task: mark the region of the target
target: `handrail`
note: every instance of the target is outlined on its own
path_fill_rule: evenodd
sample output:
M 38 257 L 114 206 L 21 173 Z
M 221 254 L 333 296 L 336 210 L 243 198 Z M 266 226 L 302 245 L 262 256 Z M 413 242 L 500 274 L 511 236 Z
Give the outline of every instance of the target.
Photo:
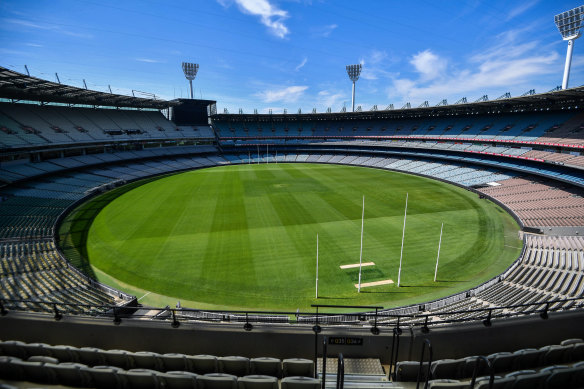
M 422 348 L 418 373 L 417 378 L 416 389 L 419 389 L 419 386 L 422 372 L 424 353 L 426 344 L 429 351 L 428 370 L 426 375 L 426 379 L 424 389 L 428 389 L 429 382 L 431 375 L 431 367 L 433 359 L 433 352 L 430 340 L 426 338 L 422 344 Z
M 480 362 L 484 361 L 486 362 L 490 377 L 489 380 L 489 389 L 492 389 L 494 384 L 494 370 L 489 360 L 484 356 L 478 356 L 477 355 L 475 364 L 471 381 L 470 388 L 474 388 L 475 383 L 476 381 L 476 377 L 479 371 Z
M 338 359 L 337 370 L 337 380 L 336 389 L 343 389 L 344 385 L 344 363 L 343 354 L 339 353 Z
M 542 319 L 547 319 L 553 312 L 566 311 L 571 311 L 584 308 L 584 296 L 567 299 L 540 301 L 532 303 L 467 310 L 443 312 L 433 312 L 432 316 L 447 317 L 439 321 L 428 321 L 427 326 L 469 322 L 483 323 L 488 326 L 494 320 L 503 318 L 522 317 L 530 315 L 536 315 Z M 262 311 L 244 311 L 206 310 L 183 308 L 151 308 L 150 313 L 142 315 L 134 312 L 135 307 L 127 307 L 127 318 L 155 318 L 160 311 L 168 311 L 169 315 L 159 318 L 167 321 L 171 316 L 175 325 L 179 321 L 233 322 L 252 323 L 279 323 L 294 324 L 300 326 L 313 324 L 313 321 L 299 321 L 295 323 L 289 320 L 289 316 L 295 315 L 299 317 L 313 314 L 308 312 Z M 95 316 L 96 310 L 101 315 L 107 317 L 113 308 L 122 308 L 122 306 L 109 304 L 99 305 L 82 304 L 70 302 L 59 302 L 48 299 L 14 299 L 0 298 L 6 311 L 31 311 L 26 305 L 37 307 L 39 312 L 52 312 L 54 303 L 63 308 L 61 313 L 69 315 L 86 315 Z M 398 320 L 389 322 L 380 322 L 384 326 L 394 328 L 394 345 L 392 345 L 392 355 L 395 351 L 395 361 L 397 361 L 398 335 L 401 334 L 400 323 L 409 319 L 408 326 L 424 329 L 426 314 L 394 315 L 389 314 L 382 317 Z M 338 314 L 318 313 L 319 319 L 312 328 L 316 336 L 323 330 L 320 324 L 333 325 L 354 325 L 367 328 L 368 324 L 363 324 L 362 319 L 368 314 L 360 313 L 349 313 L 343 315 L 349 318 L 353 317 L 354 321 L 326 321 L 321 319 Z M 447 315 L 470 314 L 471 318 L 449 319 Z M 569 307 L 563 308 L 562 303 L 572 303 Z M 513 308 L 529 308 L 514 312 Z
M 325 389 L 326 383 L 326 373 L 327 353 L 327 338 L 328 337 L 324 336 L 323 339 L 322 370 L 321 389 Z M 317 372 L 315 368 L 315 378 L 317 378 Z
M 399 325 L 400 318 L 398 317 L 397 325 L 393 329 L 392 341 L 392 345 L 389 365 L 388 380 L 393 381 L 395 378 L 395 373 L 394 368 L 395 369 L 397 363 L 397 359 L 399 351 L 399 338 L 402 333 L 402 331 Z

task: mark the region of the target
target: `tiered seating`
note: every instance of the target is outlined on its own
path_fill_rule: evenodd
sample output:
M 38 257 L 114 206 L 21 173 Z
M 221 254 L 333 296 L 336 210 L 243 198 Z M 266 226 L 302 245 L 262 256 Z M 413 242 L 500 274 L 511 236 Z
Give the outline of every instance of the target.
M 56 307 L 61 311 L 72 312 L 85 312 L 83 305 L 93 306 L 86 311 L 91 312 L 97 307 L 122 302 L 117 297 L 113 297 L 101 290 L 95 283 L 79 273 L 59 256 L 53 242 L 53 230 L 57 219 L 62 212 L 76 201 L 86 196 L 98 187 L 113 185 L 121 180 L 132 180 L 183 169 L 189 169 L 216 165 L 229 162 L 221 157 L 196 155 L 189 157 L 176 157 L 157 162 L 147 161 L 119 163 L 121 164 L 87 168 L 81 171 L 69 171 L 65 173 L 55 174 L 4 189 L 1 194 L 4 200 L 0 202 L 0 286 L 0 297 L 9 300 L 28 300 L 21 303 L 4 303 L 20 309 L 51 311 Z M 93 163 L 93 156 L 86 156 L 85 161 L 79 161 L 81 157 L 62 159 L 58 161 L 62 166 L 71 167 Z M 148 154 L 152 157 L 180 152 L 187 148 L 172 148 L 175 150 L 155 149 L 142 151 L 138 153 Z M 131 158 L 136 157 L 135 151 L 134 152 L 119 153 L 115 156 Z M 51 303 L 45 304 L 38 301 Z
M 92 286 L 89 280 L 70 268 L 68 263 L 60 258 L 52 241 L 47 239 L 38 241 L 0 243 L 0 295 L 6 300 L 25 300 L 17 302 L 5 302 L 4 304 L 10 306 L 17 304 L 19 309 L 51 311 L 56 307 L 63 312 L 89 313 L 94 312 L 96 306 L 116 304 L 116 300 L 107 294 Z M 48 305 L 43 302 L 53 303 L 56 305 Z M 83 305 L 89 305 L 93 307 L 84 308 Z
M 321 380 L 314 378 L 314 365 L 312 360 L 297 358 L 281 359 L 268 357 L 249 358 L 240 356 L 217 357 L 212 355 L 193 355 L 173 353 L 161 354 L 153 352 L 132 352 L 124 350 L 105 350 L 88 347 L 56 346 L 40 343 L 25 343 L 18 341 L 2 341 L 0 345 L 0 379 L 64 385 L 75 387 L 119 388 L 125 387 L 182 388 L 207 387 L 213 389 L 237 389 L 237 387 L 244 389 L 279 389 L 278 381 L 281 380 L 281 388 L 291 388 L 299 384 L 306 389 L 319 389 Z
M 540 301 L 562 299 L 581 296 L 584 291 L 584 260 L 583 239 L 579 237 L 538 237 L 527 235 L 527 243 L 528 247 L 525 254 L 520 263 L 508 276 L 506 280 L 489 289 L 475 295 L 477 301 L 500 306 L 505 305 L 532 304 Z M 573 301 L 558 303 L 553 307 L 571 306 Z M 533 309 L 533 307 L 513 308 L 513 310 L 519 310 Z
M 581 388 L 584 384 L 584 341 L 580 339 L 567 339 L 560 344 L 545 346 L 538 349 L 523 349 L 512 352 L 500 352 L 485 356 L 491 365 L 494 376 L 495 388 L 575 388 Z M 475 369 L 478 377 L 473 388 L 489 388 L 490 371 L 485 361 L 479 360 L 479 356 L 469 356 L 461 359 L 447 359 L 432 361 L 430 368 L 430 377 L 427 377 L 428 362 L 422 363 L 422 383 L 429 378 L 430 388 L 470 388 L 471 378 Z M 399 382 L 417 381 L 421 363 L 413 361 L 401 361 L 396 364 L 395 380 Z
M 584 158 L 580 157 L 577 152 L 575 154 L 563 153 L 558 153 L 547 151 L 539 151 L 531 150 L 522 155 L 525 157 L 542 159 L 546 161 L 568 165 L 580 166 L 584 166 Z
M 215 152 L 217 147 L 211 146 L 182 146 L 180 147 L 150 148 L 141 150 L 117 152 L 104 154 L 86 155 L 73 157 L 53 159 L 41 162 L 33 162 L 9 163 L 0 165 L 0 180 L 7 182 L 16 182 L 24 179 L 56 172 L 67 169 L 82 168 L 93 165 L 102 164 L 110 162 L 145 159 L 156 157 L 173 156 L 211 152 Z
M 517 177 L 506 180 L 499 181 L 500 186 L 481 188 L 482 192 L 491 196 L 504 203 L 518 215 L 527 226 L 584 226 L 584 191 L 550 181 L 546 181 L 533 178 L 529 180 Z
M 328 137 L 373 137 L 378 136 L 455 137 L 463 139 L 476 140 L 484 139 L 493 140 L 503 140 L 534 141 L 555 126 L 559 127 L 564 123 L 568 124 L 575 115 L 570 112 L 535 112 L 523 113 L 453 117 L 449 118 L 441 117 L 394 119 L 385 121 L 381 120 L 345 121 L 336 120 L 332 121 L 320 120 L 301 122 L 273 122 L 268 124 L 251 122 L 241 123 L 236 123 L 219 119 L 214 119 L 214 127 L 220 137 L 266 137 L 275 136 L 300 137 L 305 136 Z
M 556 126 L 552 126 L 537 140 L 542 142 L 561 143 L 565 143 L 582 144 L 584 141 L 583 137 L 582 126 L 584 123 L 584 115 L 580 113 L 571 117 L 567 120 Z
M 20 146 L 55 144 L 70 144 L 78 142 L 89 142 L 109 140 L 171 139 L 182 138 L 214 138 L 214 133 L 210 127 L 186 127 L 177 129 L 175 125 L 164 117 L 159 111 L 147 111 L 104 109 L 74 108 L 55 106 L 41 106 L 26 104 L 0 104 L 0 126 L 3 130 L 0 136 L 0 142 L 5 148 Z

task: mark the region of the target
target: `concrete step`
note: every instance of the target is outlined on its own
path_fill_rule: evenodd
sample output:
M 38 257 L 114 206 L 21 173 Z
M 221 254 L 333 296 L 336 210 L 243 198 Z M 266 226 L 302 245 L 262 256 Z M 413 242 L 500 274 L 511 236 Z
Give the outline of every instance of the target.
M 361 375 L 385 375 L 385 373 L 379 359 L 369 358 L 344 358 L 344 366 L 345 376 L 352 374 Z M 338 361 L 337 358 L 327 358 L 326 363 L 326 373 L 336 374 Z M 317 372 L 321 373 L 323 364 L 321 357 L 317 361 Z
M 345 374 L 344 377 L 345 382 L 351 381 L 354 382 L 388 382 L 386 375 L 371 375 Z M 326 381 L 334 380 L 336 383 L 337 375 L 333 373 L 331 374 L 327 373 L 326 376 Z M 322 374 L 320 373 L 318 375 L 322 380 Z
M 342 387 L 349 389 L 411 389 L 416 387 L 416 383 L 407 382 L 397 382 L 395 383 L 386 381 L 384 382 L 357 382 L 345 381 Z M 336 380 L 330 382 L 327 380 L 325 388 L 329 389 L 336 388 Z

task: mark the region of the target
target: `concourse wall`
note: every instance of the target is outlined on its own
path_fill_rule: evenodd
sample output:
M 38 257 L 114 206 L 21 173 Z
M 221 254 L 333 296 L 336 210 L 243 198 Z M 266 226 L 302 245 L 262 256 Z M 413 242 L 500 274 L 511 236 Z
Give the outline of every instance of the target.
M 272 324 L 268 325 L 255 324 L 252 331 L 243 331 L 243 323 L 232 324 L 222 323 L 182 323 L 179 328 L 172 328 L 169 321 L 159 322 L 151 320 L 125 319 L 118 326 L 110 319 L 66 316 L 58 322 L 49 315 L 30 313 L 9 312 L 0 318 L 0 330 L 2 340 L 19 340 L 30 343 L 41 342 L 56 345 L 69 345 L 77 347 L 96 347 L 104 349 L 121 349 L 131 351 L 149 351 L 163 353 L 207 354 L 219 356 L 239 355 L 249 357 L 269 356 L 283 359 L 293 357 L 314 358 L 315 336 L 310 326 Z M 584 312 L 580 311 L 549 313 L 549 318 L 545 320 L 535 316 L 512 319 L 493 320 L 491 327 L 485 327 L 482 322 L 447 326 L 440 328 L 431 328 L 429 333 L 423 334 L 420 330 L 403 327 L 398 360 L 418 360 L 424 339 L 428 338 L 432 342 L 434 359 L 455 358 L 474 355 L 486 355 L 497 352 L 556 344 L 567 338 L 584 338 Z M 362 345 L 328 345 L 328 355 L 333 357 L 341 353 L 347 358 L 378 358 L 384 363 L 389 363 L 392 340 L 392 328 L 382 327 L 379 335 L 372 335 L 369 328 L 344 326 L 334 327 L 324 327 L 318 339 L 320 357 L 322 336 L 362 338 Z

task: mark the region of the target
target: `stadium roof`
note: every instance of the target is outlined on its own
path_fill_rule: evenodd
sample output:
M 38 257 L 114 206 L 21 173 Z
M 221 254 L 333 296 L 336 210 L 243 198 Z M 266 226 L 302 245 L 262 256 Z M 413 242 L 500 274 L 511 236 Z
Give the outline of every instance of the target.
M 106 106 L 161 109 L 167 108 L 178 103 L 164 100 L 134 97 L 91 90 L 76 87 L 53 82 L 33 77 L 0 67 L 0 98 L 4 98 L 16 100 L 32 100 L 46 103 L 51 102 L 78 105 Z
M 295 114 L 276 113 L 272 114 L 218 114 L 211 116 L 217 120 L 245 120 L 250 121 L 259 120 L 263 121 L 276 120 L 338 120 L 361 119 L 380 119 L 453 115 L 516 112 L 528 112 L 544 110 L 559 110 L 580 108 L 584 107 L 584 86 L 562 90 L 555 90 L 550 92 L 538 94 L 527 94 L 522 96 L 491 100 L 485 98 L 484 101 L 441 105 L 437 106 L 425 106 L 408 108 L 364 111 L 358 112 L 342 112 Z

